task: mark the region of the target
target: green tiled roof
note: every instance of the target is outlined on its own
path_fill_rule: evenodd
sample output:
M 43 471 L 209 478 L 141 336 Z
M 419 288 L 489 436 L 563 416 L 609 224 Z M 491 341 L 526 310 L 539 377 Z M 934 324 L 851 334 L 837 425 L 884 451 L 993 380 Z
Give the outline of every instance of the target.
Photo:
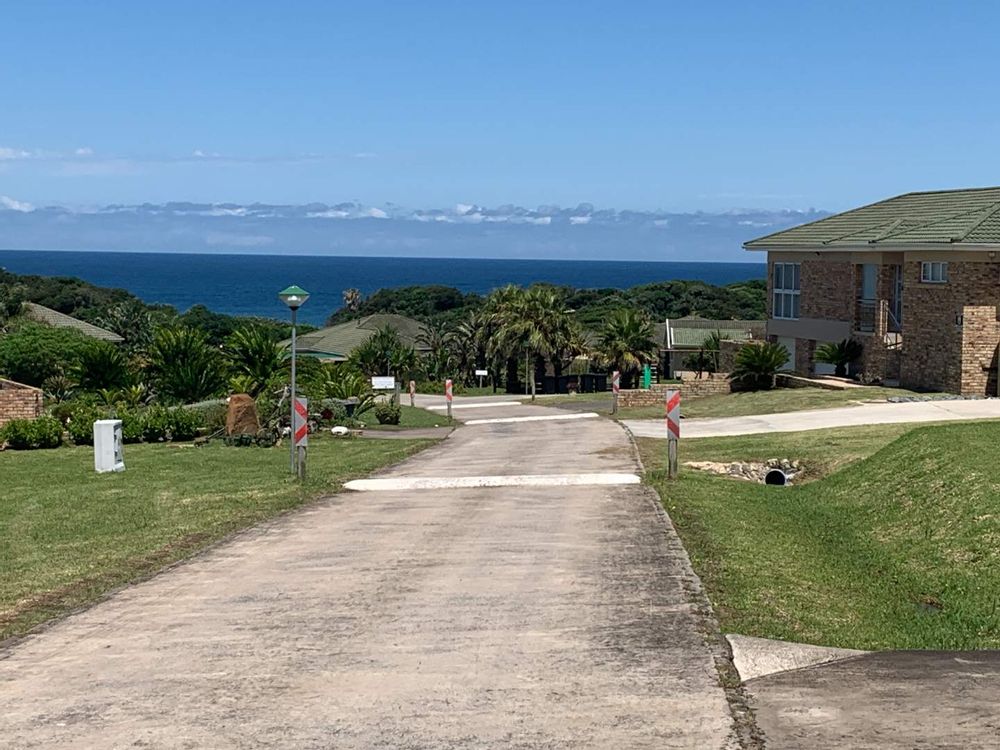
M 750 250 L 784 248 L 828 249 L 865 247 L 888 248 L 895 246 L 930 245 L 948 246 L 1000 244 L 1000 187 L 909 193 L 745 242 L 744 247 Z
M 358 347 L 364 343 L 381 328 L 388 326 L 395 330 L 404 344 L 419 349 L 417 339 L 423 330 L 423 325 L 418 321 L 404 316 L 392 314 L 377 314 L 315 331 L 297 337 L 297 349 L 306 354 L 313 353 L 321 358 L 338 359 L 345 359 Z
M 55 327 L 74 329 L 85 335 L 96 339 L 118 343 L 123 342 L 123 338 L 117 334 L 86 322 L 77 319 L 36 303 L 24 302 L 22 308 L 24 316 L 33 321 Z

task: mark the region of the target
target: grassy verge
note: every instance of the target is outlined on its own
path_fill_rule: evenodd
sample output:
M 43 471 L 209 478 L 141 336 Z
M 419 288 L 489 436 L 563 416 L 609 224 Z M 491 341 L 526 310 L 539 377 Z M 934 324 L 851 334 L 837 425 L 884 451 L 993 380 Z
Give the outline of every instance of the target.
M 120 474 L 94 474 L 92 448 L 66 448 L 44 451 L 0 453 L 3 490 L 0 500 L 0 640 L 25 632 L 37 624 L 97 598 L 107 591 L 193 553 L 232 532 L 245 528 L 321 495 L 338 490 L 342 483 L 402 459 L 433 443 L 426 440 L 369 441 L 313 438 L 309 443 L 309 480 L 301 486 L 289 477 L 287 448 L 227 448 L 217 441 L 199 449 L 185 443 L 126 446 L 127 470 Z
M 784 388 L 766 391 L 731 393 L 686 400 L 682 406 L 682 412 L 686 418 L 729 417 L 790 412 L 815 409 L 832 408 L 855 405 L 863 402 L 884 400 L 891 396 L 909 396 L 916 395 L 910 390 L 870 386 L 836 391 L 817 388 Z M 635 419 L 663 417 L 663 406 L 620 409 L 619 418 Z
M 435 412 L 403 404 L 401 408 L 401 416 L 399 425 L 379 425 L 372 412 L 362 415 L 361 419 L 365 422 L 365 430 L 401 431 L 413 429 L 450 426 L 445 412 Z
M 682 444 L 682 461 L 800 457 L 821 478 L 794 487 L 776 488 L 714 476 L 682 467 L 678 481 L 663 479 L 663 441 L 640 441 L 650 482 L 658 489 L 727 632 L 853 648 L 1000 648 L 1000 483 L 993 468 L 1000 463 L 1000 422 L 924 426 L 903 425 L 692 441 Z

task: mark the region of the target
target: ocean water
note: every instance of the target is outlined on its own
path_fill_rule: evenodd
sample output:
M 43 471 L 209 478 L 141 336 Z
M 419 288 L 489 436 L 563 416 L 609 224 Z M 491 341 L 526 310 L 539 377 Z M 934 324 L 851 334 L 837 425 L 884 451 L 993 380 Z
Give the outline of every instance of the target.
M 198 303 L 221 313 L 282 318 L 288 314 L 276 294 L 288 285 L 297 284 L 313 295 L 299 313 L 302 321 L 321 325 L 330 313 L 341 306 L 343 289 L 355 287 L 367 295 L 381 288 L 434 284 L 456 287 L 464 292 L 486 293 L 509 282 L 520 285 L 543 282 L 582 288 L 625 288 L 646 283 L 673 280 L 700 280 L 717 285 L 765 277 L 764 263 L 727 263 L 409 258 L 92 252 L 16 251 L 0 250 L 0 267 L 15 273 L 78 277 L 97 285 L 124 288 L 149 303 L 167 303 L 182 311 Z

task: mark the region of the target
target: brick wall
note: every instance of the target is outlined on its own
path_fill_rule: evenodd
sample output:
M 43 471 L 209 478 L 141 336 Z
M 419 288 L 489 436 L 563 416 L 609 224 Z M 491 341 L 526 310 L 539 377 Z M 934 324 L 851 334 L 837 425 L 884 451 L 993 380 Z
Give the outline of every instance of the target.
M 993 306 L 965 306 L 963 310 L 963 317 L 961 351 L 961 392 L 965 395 L 997 396 L 997 354 L 1000 341 L 1000 323 L 997 319 L 997 308 Z
M 962 365 L 966 343 L 972 344 L 972 332 L 967 337 L 959 320 L 967 306 L 974 308 L 995 307 L 1000 303 L 1000 262 L 949 261 L 949 281 L 943 284 L 928 284 L 920 282 L 920 261 L 909 261 L 904 264 L 903 318 L 904 334 L 904 352 L 901 364 L 900 381 L 904 387 L 938 390 L 968 394 L 977 393 L 986 386 L 981 377 L 971 377 L 971 366 Z M 996 339 L 990 339 L 989 326 L 983 326 L 983 310 L 974 310 L 972 314 L 977 331 L 986 338 L 982 346 L 996 346 Z M 968 384 L 963 383 L 963 377 L 972 378 Z
M 723 373 L 705 374 L 699 379 L 692 373 L 679 373 L 682 382 L 678 384 L 654 384 L 648 389 L 621 389 L 619 396 L 619 406 L 624 407 L 641 407 L 662 405 L 665 401 L 667 390 L 680 390 L 683 398 L 689 399 L 731 392 L 731 385 L 727 374 Z
M 38 389 L 7 380 L 0 379 L 0 427 L 13 419 L 34 419 L 42 414 L 43 402 L 43 393 Z
M 801 265 L 800 278 L 800 317 L 835 320 L 852 320 L 853 314 L 855 277 L 853 264 L 846 259 L 842 261 L 822 260 L 804 260 Z
M 795 343 L 794 370 L 803 375 L 813 375 L 815 370 L 814 363 L 814 357 L 816 345 L 816 341 L 809 339 L 804 339 L 796 338 Z

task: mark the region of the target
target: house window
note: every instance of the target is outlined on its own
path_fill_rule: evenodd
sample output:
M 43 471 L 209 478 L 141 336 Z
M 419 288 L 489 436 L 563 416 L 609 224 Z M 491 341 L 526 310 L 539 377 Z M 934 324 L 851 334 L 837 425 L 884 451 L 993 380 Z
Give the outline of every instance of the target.
M 948 262 L 921 262 L 921 281 L 925 283 L 946 283 L 948 280 Z
M 778 319 L 799 319 L 800 288 L 800 263 L 773 263 L 773 308 L 772 317 Z

